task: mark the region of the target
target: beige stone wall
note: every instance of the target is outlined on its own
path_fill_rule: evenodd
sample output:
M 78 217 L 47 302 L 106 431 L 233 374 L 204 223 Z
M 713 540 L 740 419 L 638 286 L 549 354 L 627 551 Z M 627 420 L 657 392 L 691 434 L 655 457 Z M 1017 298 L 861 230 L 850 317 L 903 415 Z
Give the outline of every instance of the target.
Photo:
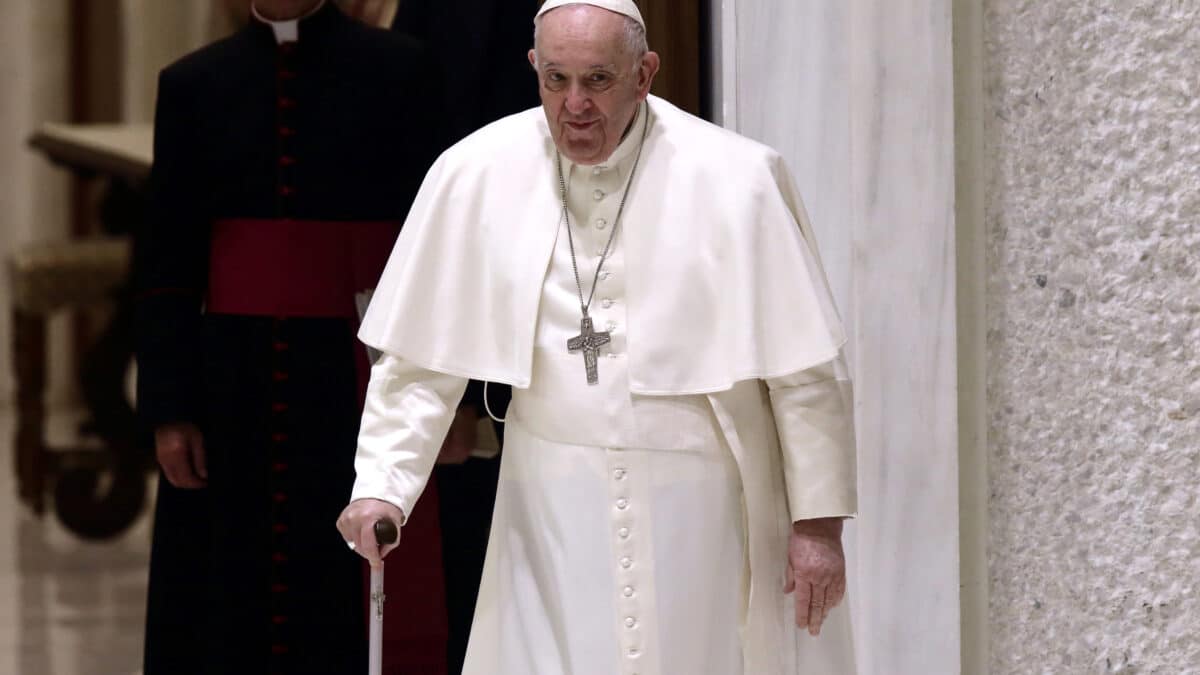
M 68 57 L 69 26 L 66 0 L 0 0 L 0 84 L 0 257 L 6 259 L 15 246 L 34 240 L 62 236 L 68 229 L 68 182 L 66 176 L 28 148 L 25 141 L 43 119 L 65 119 L 69 112 Z M 8 400 L 12 392 L 12 371 L 10 347 L 9 285 L 5 266 L 0 292 L 0 400 Z M 56 364 L 64 364 L 67 343 L 59 322 L 51 360 Z M 57 366 L 51 375 L 55 398 L 62 398 L 66 375 L 63 368 Z
M 158 72 L 166 65 L 183 55 L 205 44 L 214 37 L 224 35 L 229 28 L 222 3 L 212 0 L 120 0 L 122 16 L 123 115 L 126 122 L 152 122 Z
M 5 259 L 15 247 L 34 240 L 64 237 L 69 230 L 70 185 L 67 173 L 27 147 L 27 139 L 43 121 L 70 121 L 73 84 L 70 80 L 71 26 L 68 0 L 0 0 L 0 103 L 0 258 Z M 89 10 L 106 19 L 103 24 L 118 26 L 117 34 L 98 40 L 95 49 L 106 51 L 88 62 L 91 95 L 103 99 L 106 121 L 152 121 L 158 71 L 168 63 L 231 29 L 224 3 L 213 0 L 98 0 Z M 56 317 L 51 328 L 49 399 L 53 405 L 72 400 L 72 366 L 69 356 L 69 329 L 64 317 Z M 10 401 L 13 392 L 7 276 L 0 283 L 0 403 Z

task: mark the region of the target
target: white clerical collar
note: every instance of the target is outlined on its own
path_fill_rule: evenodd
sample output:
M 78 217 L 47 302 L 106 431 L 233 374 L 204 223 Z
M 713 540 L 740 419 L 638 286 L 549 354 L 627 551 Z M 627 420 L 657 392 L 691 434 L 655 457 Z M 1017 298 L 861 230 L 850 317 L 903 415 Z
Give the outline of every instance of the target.
M 253 2 L 251 4 L 251 11 L 254 18 L 259 21 L 270 26 L 278 44 L 298 41 L 298 30 L 299 22 L 317 13 L 324 5 L 326 0 L 320 0 L 310 11 L 299 17 L 291 19 L 277 21 L 269 19 L 260 14 Z
M 643 122 L 643 115 L 648 115 L 648 101 L 643 101 L 639 106 L 635 117 L 623 139 L 611 155 L 605 160 L 596 164 L 576 164 L 565 157 L 570 167 L 579 166 L 586 169 L 615 167 L 625 160 L 631 157 L 636 151 L 643 138 L 642 128 Z

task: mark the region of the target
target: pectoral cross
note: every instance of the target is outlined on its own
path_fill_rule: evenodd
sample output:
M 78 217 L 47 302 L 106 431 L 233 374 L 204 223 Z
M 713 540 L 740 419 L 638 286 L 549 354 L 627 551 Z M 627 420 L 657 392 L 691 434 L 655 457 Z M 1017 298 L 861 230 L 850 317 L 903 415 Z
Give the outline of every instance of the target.
M 581 320 L 581 334 L 568 340 L 568 352 L 582 351 L 584 358 L 588 385 L 594 385 L 598 383 L 598 362 L 599 348 L 611 342 L 611 334 L 607 332 L 595 332 L 592 319 L 585 315 Z

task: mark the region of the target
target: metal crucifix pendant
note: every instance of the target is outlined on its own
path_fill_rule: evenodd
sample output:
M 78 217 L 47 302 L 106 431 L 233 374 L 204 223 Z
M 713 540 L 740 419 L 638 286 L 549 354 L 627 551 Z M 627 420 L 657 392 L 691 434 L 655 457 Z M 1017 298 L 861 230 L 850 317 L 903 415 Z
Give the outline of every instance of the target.
M 594 385 L 598 383 L 598 362 L 599 348 L 611 342 L 611 334 L 607 332 L 595 332 L 592 318 L 584 316 L 581 320 L 581 334 L 568 340 L 568 352 L 582 351 L 584 358 L 588 385 Z

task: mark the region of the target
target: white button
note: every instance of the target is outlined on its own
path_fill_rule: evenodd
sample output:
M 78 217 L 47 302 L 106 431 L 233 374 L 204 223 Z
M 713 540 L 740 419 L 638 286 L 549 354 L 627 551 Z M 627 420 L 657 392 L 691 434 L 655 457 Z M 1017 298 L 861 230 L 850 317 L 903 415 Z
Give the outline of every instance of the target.
M 618 354 L 609 352 L 607 355 L 609 359 L 614 359 L 618 358 Z
M 629 569 L 633 563 L 632 558 L 627 556 L 620 559 L 620 566 L 624 569 Z
M 635 591 L 631 585 L 624 587 L 622 592 L 624 597 L 629 598 L 633 597 Z
M 624 539 L 628 538 L 630 534 L 630 530 L 626 527 L 623 527 L 618 530 L 618 534 L 620 538 Z
M 602 307 L 606 309 L 613 307 L 614 301 L 609 298 L 605 298 L 602 302 Z
M 626 470 L 622 468 L 617 468 L 619 469 L 614 470 L 614 478 L 617 480 L 623 480 L 626 476 Z
M 608 225 L 608 220 L 601 218 L 596 221 L 596 228 L 602 230 L 606 229 Z
M 634 628 L 637 623 L 636 619 L 632 617 L 627 617 L 624 621 L 624 625 L 628 628 Z
M 639 656 L 641 652 L 636 648 L 630 648 L 627 652 L 627 656 L 630 658 L 635 658 Z
M 624 498 L 619 498 L 616 503 L 618 509 L 624 510 L 628 508 L 628 500 Z
M 606 251 L 604 247 L 598 247 L 595 254 L 596 256 L 601 258 L 605 256 Z
M 609 271 L 603 271 L 600 276 L 601 281 L 607 281 L 612 275 L 613 274 Z
M 598 176 L 604 171 L 605 167 L 599 166 L 595 166 L 593 169 L 593 175 Z
M 606 195 L 604 191 L 600 189 L 596 189 L 593 193 L 593 197 L 595 201 L 603 200 Z
M 606 324 L 607 330 L 611 332 L 615 330 L 618 324 L 613 320 L 609 320 Z

